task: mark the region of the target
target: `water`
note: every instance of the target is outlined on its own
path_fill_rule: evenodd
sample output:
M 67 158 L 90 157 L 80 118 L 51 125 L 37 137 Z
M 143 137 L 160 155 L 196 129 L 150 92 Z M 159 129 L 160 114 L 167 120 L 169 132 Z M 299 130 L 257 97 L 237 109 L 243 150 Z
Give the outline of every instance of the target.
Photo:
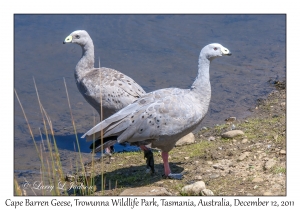
M 200 50 L 207 44 L 215 42 L 220 43 L 232 52 L 232 56 L 219 58 L 213 61 L 210 70 L 212 90 L 212 97 L 208 114 L 200 125 L 205 127 L 223 123 L 226 118 L 232 116 L 242 119 L 252 113 L 248 110 L 253 107 L 256 99 L 264 97 L 273 90 L 267 80 L 272 79 L 281 79 L 285 77 L 286 71 L 286 15 L 280 15 L 14 15 L 14 87 L 19 96 L 38 144 L 45 138 L 44 132 L 40 135 L 39 129 L 43 127 L 41 115 L 34 87 L 33 78 L 35 78 L 41 101 L 51 119 L 54 129 L 58 146 L 61 152 L 62 162 L 65 169 L 70 169 L 70 164 L 74 159 L 74 145 L 76 141 L 70 115 L 63 78 L 66 80 L 73 114 L 79 137 L 94 125 L 94 120 L 99 121 L 97 114 L 78 92 L 74 79 L 74 69 L 81 55 L 81 48 L 77 45 L 63 45 L 64 38 L 75 30 L 82 29 L 87 30 L 93 40 L 95 47 L 96 67 L 100 58 L 102 66 L 116 69 L 130 76 L 148 92 L 162 88 L 170 87 L 189 88 L 197 73 L 197 63 Z M 24 178 L 33 179 L 37 175 L 40 168 L 40 164 L 24 118 L 18 102 L 15 97 L 14 106 L 14 164 L 15 174 L 20 183 Z M 86 143 L 83 139 L 79 139 L 82 152 L 85 162 L 91 159 L 88 147 L 90 143 Z M 118 147 L 119 151 L 126 148 Z

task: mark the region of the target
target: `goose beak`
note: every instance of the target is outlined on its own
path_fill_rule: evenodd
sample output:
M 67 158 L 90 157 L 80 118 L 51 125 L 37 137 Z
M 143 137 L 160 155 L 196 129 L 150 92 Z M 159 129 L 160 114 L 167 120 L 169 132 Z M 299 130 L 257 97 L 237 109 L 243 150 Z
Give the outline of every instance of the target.
M 221 49 L 223 55 L 226 55 L 231 56 L 232 54 L 227 48 L 223 47 Z
M 67 36 L 69 37 L 66 37 L 63 43 L 64 44 L 72 42 L 72 36 Z

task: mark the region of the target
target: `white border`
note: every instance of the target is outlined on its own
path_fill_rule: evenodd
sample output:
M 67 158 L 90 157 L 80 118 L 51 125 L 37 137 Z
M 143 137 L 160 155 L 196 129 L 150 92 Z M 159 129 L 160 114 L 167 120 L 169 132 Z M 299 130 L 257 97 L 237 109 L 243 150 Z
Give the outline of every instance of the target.
M 299 206 L 299 184 L 298 180 L 299 172 L 299 142 L 297 132 L 299 125 L 298 121 L 299 111 L 298 93 L 297 95 L 299 80 L 299 36 L 299 13 L 296 5 L 286 1 L 281 1 L 278 4 L 275 0 L 261 1 L 255 0 L 243 2 L 235 0 L 227 1 L 222 0 L 206 1 L 192 1 L 188 0 L 182 1 L 164 1 L 160 0 L 144 1 L 94 1 L 59 1 L 55 0 L 49 1 L 37 1 L 27 0 L 1 3 L 1 41 L 2 45 L 1 54 L 1 78 L 0 87 L 2 99 L 1 102 L 1 133 L 3 134 L 1 140 L 1 166 L 2 170 L 1 183 L 1 195 L 0 206 L 10 209 L 14 207 L 6 207 L 5 200 L 9 199 L 21 201 L 26 199 L 22 197 L 13 197 L 13 106 L 14 95 L 13 88 L 13 14 L 18 13 L 108 13 L 117 13 L 152 13 L 177 13 L 181 14 L 188 13 L 210 13 L 214 14 L 219 13 L 226 13 L 230 14 L 235 13 L 276 13 L 287 14 L 287 67 L 288 71 L 287 76 L 287 96 L 288 100 L 287 105 L 287 144 L 288 166 L 287 173 L 288 177 L 287 186 L 287 197 L 260 197 L 262 200 L 295 201 L 295 207 Z M 256 200 L 258 197 L 225 197 L 226 200 L 233 202 L 233 199 L 250 200 Z M 199 200 L 199 198 L 176 197 L 166 198 L 172 200 Z M 31 200 L 50 200 L 54 197 L 30 197 Z M 80 197 L 81 200 L 92 200 L 99 199 L 99 197 Z M 73 201 L 75 197 L 58 197 L 59 200 L 68 200 Z M 167 207 L 170 208 L 178 209 L 181 207 Z M 109 196 L 101 199 L 111 199 Z M 214 200 L 220 200 L 222 197 L 218 197 Z M 140 209 L 144 207 L 136 207 L 133 209 Z M 260 207 L 266 209 L 272 208 L 270 207 Z M 212 198 L 201 198 L 210 200 Z M 240 208 L 240 207 L 229 208 L 231 209 Z

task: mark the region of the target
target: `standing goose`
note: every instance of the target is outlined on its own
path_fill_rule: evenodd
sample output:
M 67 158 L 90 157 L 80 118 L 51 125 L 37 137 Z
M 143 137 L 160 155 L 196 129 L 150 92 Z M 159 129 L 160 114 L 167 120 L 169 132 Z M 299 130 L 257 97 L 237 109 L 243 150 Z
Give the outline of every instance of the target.
M 85 30 L 78 30 L 73 32 L 65 38 L 63 44 L 70 43 L 74 43 L 80 45 L 82 48 L 82 56 L 75 68 L 75 80 L 80 93 L 81 93 L 89 104 L 101 115 L 100 110 L 101 104 L 103 111 L 103 119 L 107 118 L 136 100 L 146 93 L 141 86 L 136 83 L 133 79 L 118 71 L 113 69 L 103 67 L 99 68 L 94 68 L 94 47 L 92 39 Z M 144 146 L 140 147 L 145 153 L 145 157 L 147 157 L 147 162 L 152 162 L 153 156 L 151 150 Z M 109 148 L 116 142 L 111 137 L 104 147 L 109 154 L 110 152 Z M 100 150 L 98 146 L 101 141 L 96 141 L 96 144 L 91 144 L 90 149 L 98 147 L 94 152 L 99 152 Z M 101 97 L 102 99 L 102 105 L 101 102 Z
M 82 136 L 82 138 L 87 137 L 87 140 L 92 140 L 94 135 L 99 138 L 103 129 L 103 138 L 117 137 L 117 142 L 121 143 L 128 142 L 134 145 L 145 145 L 151 143 L 153 147 L 159 148 L 162 152 L 162 157 L 164 164 L 164 175 L 170 178 L 181 179 L 183 174 L 173 174 L 171 172 L 168 160 L 168 153 L 179 139 L 195 129 L 202 121 L 208 110 L 209 104 L 211 97 L 211 89 L 209 75 L 209 70 L 210 62 L 215 58 L 224 55 L 231 55 L 230 51 L 221 45 L 216 43 L 205 46 L 200 52 L 198 68 L 198 74 L 190 89 L 169 88 L 157 90 L 146 94 L 131 104 L 117 112 L 117 113 L 99 123 Z

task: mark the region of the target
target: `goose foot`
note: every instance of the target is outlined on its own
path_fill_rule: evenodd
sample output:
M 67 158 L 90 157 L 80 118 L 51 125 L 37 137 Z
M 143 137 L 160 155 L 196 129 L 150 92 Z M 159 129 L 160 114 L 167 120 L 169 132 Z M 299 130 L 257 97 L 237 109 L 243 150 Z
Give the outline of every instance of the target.
M 182 180 L 183 176 L 182 174 L 174 174 L 170 173 L 167 177 L 164 173 L 162 176 L 164 178 L 166 178 L 178 180 Z

